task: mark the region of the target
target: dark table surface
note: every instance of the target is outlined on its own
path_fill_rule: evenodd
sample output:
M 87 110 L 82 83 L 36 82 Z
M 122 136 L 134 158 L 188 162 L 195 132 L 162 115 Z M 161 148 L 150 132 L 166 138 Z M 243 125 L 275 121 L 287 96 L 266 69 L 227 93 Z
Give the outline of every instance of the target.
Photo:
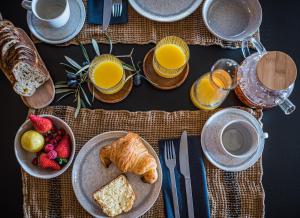
M 300 217 L 300 207 L 299 203 L 300 187 L 300 137 L 299 132 L 300 110 L 287 117 L 277 107 L 264 113 L 263 121 L 265 130 L 270 136 L 266 143 L 263 155 L 263 165 L 264 169 L 263 182 L 266 195 L 265 200 L 266 217 Z M 22 217 L 22 189 L 20 168 L 14 155 L 13 142 L 16 131 L 25 119 L 27 111 L 21 100 L 14 92 L 4 75 L 0 73 L 0 84 L 1 88 L 0 95 L 1 107 L 0 111 L 1 137 L 0 161 L 1 183 L 0 187 L 1 215 L 9 214 L 9 217 Z M 242 56 L 240 50 L 228 50 L 217 47 L 190 46 L 191 51 L 190 68 L 190 76 L 183 86 L 176 90 L 164 92 L 156 90 L 146 83 L 139 87 L 134 89 L 127 99 L 120 103 L 113 105 L 98 103 L 94 104 L 94 108 L 117 109 L 126 109 L 132 111 L 143 110 L 161 110 L 172 111 L 184 109 L 196 109 L 189 100 L 188 91 L 192 83 L 202 74 L 208 71 L 213 63 L 220 58 L 226 57 L 242 61 Z M 300 26 L 299 22 L 300 14 L 300 2 L 293 0 L 278 1 L 270 0 L 261 1 L 263 12 L 263 22 L 261 28 L 261 40 L 267 49 L 285 51 L 293 57 L 297 65 L 300 66 Z M 62 48 L 44 44 L 38 44 L 38 49 L 54 80 L 64 79 L 64 68 L 58 64 L 64 60 L 64 55 L 72 57 L 78 61 L 82 61 L 80 47 L 72 46 Z M 0 10 L 4 18 L 11 20 L 16 25 L 28 31 L 26 20 L 26 12 L 20 6 L 20 0 L 1 1 Z M 141 60 L 149 49 L 155 45 L 150 44 L 140 46 L 134 45 L 118 45 L 114 46 L 113 53 L 118 54 L 130 53 L 131 48 L 135 48 L 134 57 L 136 61 Z M 300 76 L 291 98 L 296 105 L 300 106 Z M 241 104 L 233 93 L 221 107 L 226 107 Z M 64 100 L 61 104 L 74 105 L 68 100 Z M 101 45 L 103 50 L 108 50 L 107 45 Z M 93 48 L 89 45 L 87 50 L 91 53 Z

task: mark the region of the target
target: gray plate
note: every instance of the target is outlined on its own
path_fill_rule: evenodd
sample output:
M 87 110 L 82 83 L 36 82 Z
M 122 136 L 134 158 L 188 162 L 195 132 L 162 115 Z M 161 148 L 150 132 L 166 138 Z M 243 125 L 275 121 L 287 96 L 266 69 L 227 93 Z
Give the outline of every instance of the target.
M 257 119 L 247 112 L 239 109 L 229 108 L 220 111 L 211 116 L 205 124 L 202 131 L 201 138 L 201 143 L 203 151 L 208 160 L 214 165 L 222 170 L 234 172 L 244 170 L 252 166 L 259 159 L 262 154 L 264 147 L 266 133 L 263 133 L 262 128 L 260 124 Z M 236 158 L 232 157 L 227 154 L 221 149 L 221 146 L 218 142 L 218 134 L 221 129 L 229 122 L 236 119 L 245 120 L 253 124 L 256 129 L 261 137 L 260 142 L 256 151 L 252 156 L 243 158 Z
M 121 137 L 126 135 L 126 132 L 120 131 L 113 131 L 111 132 L 103 133 L 89 140 L 80 151 L 74 163 L 72 174 L 72 183 L 75 194 L 79 202 L 85 210 L 95 217 L 106 217 L 100 208 L 92 198 L 92 194 L 97 190 L 121 174 L 121 172 L 112 164 L 106 169 L 99 160 L 99 151 L 104 146 L 111 143 Z M 153 148 L 144 139 L 143 141 L 149 152 L 153 155 L 157 162 L 158 166 L 158 179 L 153 185 L 144 183 L 139 176 L 129 173 L 126 174 L 127 177 L 136 195 L 136 199 L 132 209 L 128 212 L 117 217 L 125 217 L 127 218 L 138 217 L 142 215 L 152 207 L 159 195 L 162 183 L 162 173 L 159 160 Z
M 70 8 L 70 16 L 69 20 L 66 25 L 60 28 L 56 28 L 50 27 L 41 22 L 34 16 L 32 12 L 28 11 L 27 14 L 27 22 L 30 30 L 33 35 L 40 40 L 47 43 L 52 44 L 59 44 L 64 43 L 72 39 L 79 33 L 83 26 L 85 21 L 86 14 L 84 5 L 82 0 L 69 0 Z
M 188 16 L 196 10 L 200 5 L 202 1 L 203 0 L 129 0 L 129 2 L 134 9 L 140 14 L 145 17 L 151 20 L 162 22 L 171 22 L 175 21 L 180 20 Z

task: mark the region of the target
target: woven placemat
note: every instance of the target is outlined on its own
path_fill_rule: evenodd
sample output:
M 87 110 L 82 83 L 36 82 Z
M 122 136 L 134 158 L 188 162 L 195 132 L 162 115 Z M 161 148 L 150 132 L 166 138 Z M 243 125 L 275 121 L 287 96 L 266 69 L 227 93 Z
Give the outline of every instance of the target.
M 202 18 L 202 4 L 193 14 L 182 20 L 176 22 L 166 23 L 152 21 L 138 14 L 129 4 L 128 9 L 128 24 L 110 25 L 107 33 L 111 36 L 113 43 L 142 44 L 155 43 L 166 36 L 174 35 L 182 38 L 189 44 L 195 44 L 207 46 L 212 45 L 217 45 L 228 48 L 240 48 L 240 43 L 227 42 L 220 39 L 211 34 L 207 29 Z M 84 27 L 78 35 L 73 40 L 60 45 L 65 46 L 72 44 L 78 44 L 78 42 L 85 44 L 91 43 L 91 39 L 93 38 L 102 43 L 106 43 L 108 42 L 103 33 L 101 25 L 93 25 L 85 23 Z M 40 41 L 33 37 L 33 41 L 36 43 Z M 87 0 L 83 0 L 85 7 L 87 4 Z M 259 37 L 259 33 L 256 33 L 255 37 Z
M 97 135 L 106 131 L 119 130 L 132 131 L 138 133 L 152 145 L 156 152 L 158 152 L 158 140 L 176 137 L 180 137 L 182 131 L 187 130 L 190 135 L 200 135 L 202 127 L 206 121 L 215 111 L 189 111 L 167 112 L 158 111 L 140 112 L 118 111 L 109 111 L 100 109 L 94 110 L 82 109 L 76 120 L 74 117 L 74 108 L 63 106 L 54 106 L 30 112 L 37 114 L 51 114 L 59 117 L 65 120 L 70 126 L 75 134 L 76 142 L 76 154 L 88 140 Z M 254 166 L 242 172 L 235 173 L 225 172 L 216 168 L 207 161 L 205 161 L 212 217 L 252 217 L 259 218 L 264 216 L 264 190 L 262 184 L 262 160 L 260 159 Z M 24 216 L 32 218 L 57 217 L 91 217 L 80 205 L 73 192 L 71 181 L 71 176 L 72 166 L 64 174 L 56 178 L 48 180 L 44 180 L 35 178 L 22 171 L 24 203 Z M 142 217 L 148 217 L 157 218 L 164 217 L 164 207 L 162 195 L 161 193 L 154 206 Z M 245 109 L 258 118 L 262 115 L 260 112 L 249 109 Z

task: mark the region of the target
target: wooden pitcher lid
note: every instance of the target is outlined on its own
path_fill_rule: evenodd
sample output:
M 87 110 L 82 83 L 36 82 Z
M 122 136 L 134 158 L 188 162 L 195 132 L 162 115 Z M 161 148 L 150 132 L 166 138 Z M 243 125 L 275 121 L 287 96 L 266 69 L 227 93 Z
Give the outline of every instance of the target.
M 291 57 L 285 53 L 277 51 L 272 51 L 264 55 L 260 60 L 257 65 L 257 76 L 259 81 L 267 88 L 271 90 L 284 90 L 288 88 L 292 84 L 295 82 L 297 75 L 297 68 L 295 63 Z

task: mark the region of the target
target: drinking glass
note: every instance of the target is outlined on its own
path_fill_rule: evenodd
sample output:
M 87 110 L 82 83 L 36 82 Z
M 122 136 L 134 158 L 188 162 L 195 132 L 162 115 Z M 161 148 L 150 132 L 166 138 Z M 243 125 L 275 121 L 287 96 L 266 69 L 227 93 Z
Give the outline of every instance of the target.
M 123 87 L 127 81 L 124 70 L 122 64 L 122 63 L 119 59 L 114 56 L 109 54 L 104 54 L 106 55 L 101 55 L 94 58 L 90 65 L 89 70 L 89 77 L 95 88 L 104 94 L 114 94 L 120 91 Z M 104 68 L 100 68 L 101 64 L 105 64 L 108 65 Z M 116 73 L 121 72 L 121 77 Z M 97 75 L 97 74 L 101 74 L 102 75 Z
M 155 48 L 153 59 L 153 67 L 156 73 L 160 76 L 166 78 L 173 78 L 179 75 L 183 70 L 188 62 L 190 54 L 188 46 L 185 41 L 178 37 L 174 36 L 168 36 L 159 41 Z
M 190 96 L 192 101 L 194 105 L 200 109 L 211 110 L 216 108 L 220 106 L 226 98 L 231 90 L 233 90 L 237 85 L 237 71 L 239 66 L 238 63 L 233 60 L 229 59 L 219 59 L 212 67 L 211 72 L 207 73 L 202 76 L 197 80 L 195 82 L 191 88 L 190 92 Z

